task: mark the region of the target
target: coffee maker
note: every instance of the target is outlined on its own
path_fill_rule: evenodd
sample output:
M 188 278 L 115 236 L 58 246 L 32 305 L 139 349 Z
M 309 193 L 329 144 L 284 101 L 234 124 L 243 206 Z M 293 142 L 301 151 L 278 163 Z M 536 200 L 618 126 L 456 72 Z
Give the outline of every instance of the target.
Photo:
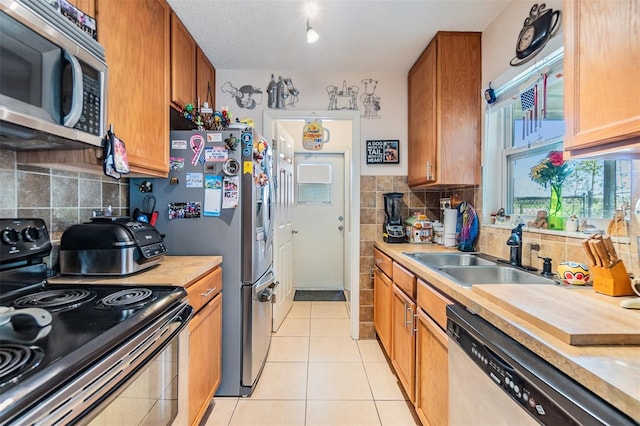
M 403 193 L 393 192 L 383 194 L 384 198 L 385 220 L 383 226 L 383 240 L 388 243 L 403 243 L 407 242 L 405 235 L 401 214 Z

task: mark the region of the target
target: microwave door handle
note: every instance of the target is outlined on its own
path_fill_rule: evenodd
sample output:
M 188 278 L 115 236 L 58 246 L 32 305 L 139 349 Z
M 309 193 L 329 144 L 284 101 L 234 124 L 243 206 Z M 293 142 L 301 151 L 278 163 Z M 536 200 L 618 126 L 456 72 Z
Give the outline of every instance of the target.
M 77 123 L 81 117 L 83 106 L 83 75 L 81 66 L 77 58 L 65 50 L 64 53 L 64 58 L 71 64 L 72 74 L 72 82 L 73 86 L 72 93 L 72 104 L 71 111 L 64 117 L 63 122 L 64 126 L 73 128 Z

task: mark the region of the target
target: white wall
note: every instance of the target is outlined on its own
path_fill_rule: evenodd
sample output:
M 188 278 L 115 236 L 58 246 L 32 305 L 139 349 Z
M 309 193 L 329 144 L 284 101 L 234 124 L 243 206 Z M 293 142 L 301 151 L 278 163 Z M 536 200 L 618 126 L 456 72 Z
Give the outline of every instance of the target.
M 344 80 L 348 86 L 359 86 L 358 107 L 361 117 L 365 110 L 360 99 L 365 90 L 361 80 L 370 78 L 378 81 L 375 94 L 380 97 L 379 119 L 361 118 L 361 170 L 361 175 L 407 175 L 407 73 L 350 72 L 318 72 L 314 73 L 277 70 L 218 70 L 216 74 L 216 110 L 227 105 L 234 118 L 249 117 L 254 120 L 256 128 L 263 132 L 262 111 L 267 109 L 268 95 L 266 90 L 273 73 L 277 82 L 279 76 L 291 78 L 294 86 L 299 92 L 299 102 L 292 107 L 287 106 L 286 110 L 299 111 L 313 111 L 320 117 L 328 110 L 329 98 L 326 87 L 332 85 L 342 88 Z M 366 165 L 365 142 L 369 139 L 399 139 L 400 153 L 400 164 Z M 261 103 L 253 109 L 240 108 L 231 94 L 222 92 L 221 87 L 228 81 L 235 87 L 239 88 L 244 85 L 251 85 L 262 90 Z M 296 142 L 301 136 L 301 132 L 290 132 Z M 332 143 L 328 143 L 324 150 L 329 150 Z
M 543 3 L 535 0 L 513 0 L 505 9 L 485 30 L 482 35 L 482 74 L 483 88 L 488 87 L 489 82 L 493 82 L 492 87 L 497 88 L 532 66 L 563 45 L 563 29 L 562 24 L 563 18 L 562 11 L 560 17 L 560 27 L 557 33 L 537 55 L 525 64 L 514 67 L 508 63 L 515 57 L 515 48 L 519 33 L 523 26 L 524 21 L 529 15 L 530 10 L 533 5 Z M 546 9 L 563 10 L 563 0 L 545 0 Z

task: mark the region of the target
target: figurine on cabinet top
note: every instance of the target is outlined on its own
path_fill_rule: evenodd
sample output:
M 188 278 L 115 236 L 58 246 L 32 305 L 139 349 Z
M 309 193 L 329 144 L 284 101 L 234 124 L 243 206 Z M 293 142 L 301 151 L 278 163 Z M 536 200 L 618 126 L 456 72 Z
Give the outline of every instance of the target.
M 529 227 L 546 229 L 548 227 L 547 218 L 547 212 L 544 210 L 539 210 L 537 213 L 536 217 L 533 221 L 527 222 Z

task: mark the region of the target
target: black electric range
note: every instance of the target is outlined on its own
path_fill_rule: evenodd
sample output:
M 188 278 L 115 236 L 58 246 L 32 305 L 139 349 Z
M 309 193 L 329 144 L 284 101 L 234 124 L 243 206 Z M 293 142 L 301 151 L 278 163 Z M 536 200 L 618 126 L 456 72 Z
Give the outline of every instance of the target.
M 126 342 L 144 333 L 156 334 L 155 328 L 166 327 L 175 335 L 179 330 L 175 323 L 180 323 L 184 326 L 193 313 L 186 303 L 186 291 L 180 287 L 156 286 L 89 286 L 63 285 L 49 286 L 46 281 L 47 268 L 42 260 L 50 253 L 51 245 L 45 224 L 41 219 L 0 219 L 0 425 L 19 418 L 57 393 L 56 399 L 65 400 L 63 388 L 91 368 L 93 376 L 98 373 L 94 368 L 103 361 L 107 371 L 114 360 L 104 361 Z M 152 347 L 154 354 L 163 347 Z

